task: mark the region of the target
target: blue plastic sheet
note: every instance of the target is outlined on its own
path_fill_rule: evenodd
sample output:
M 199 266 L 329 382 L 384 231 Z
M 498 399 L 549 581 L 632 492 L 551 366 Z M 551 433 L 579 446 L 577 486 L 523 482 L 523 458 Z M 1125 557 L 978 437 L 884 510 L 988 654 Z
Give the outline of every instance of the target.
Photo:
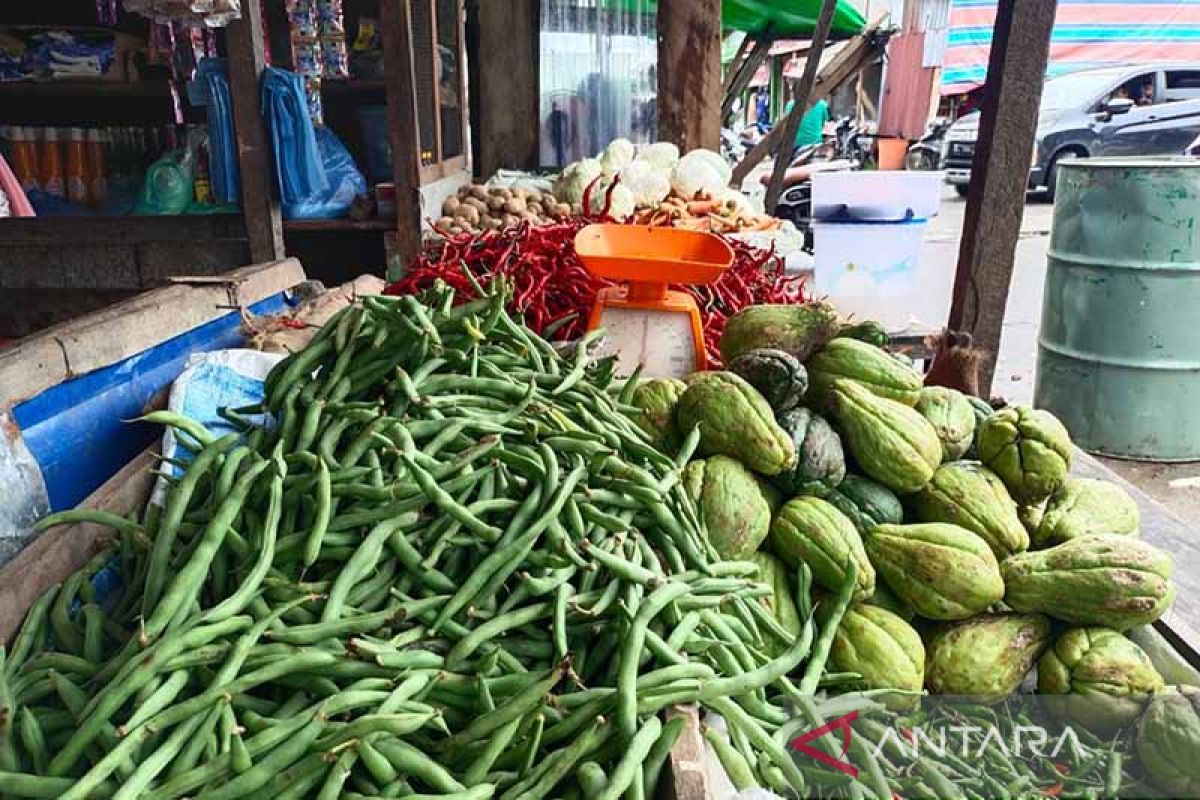
M 204 58 L 197 64 L 197 78 L 202 81 L 206 92 L 207 125 L 209 141 L 209 163 L 210 179 L 214 197 L 220 203 L 240 203 L 240 177 L 234 129 L 233 109 L 226 60 L 217 58 Z

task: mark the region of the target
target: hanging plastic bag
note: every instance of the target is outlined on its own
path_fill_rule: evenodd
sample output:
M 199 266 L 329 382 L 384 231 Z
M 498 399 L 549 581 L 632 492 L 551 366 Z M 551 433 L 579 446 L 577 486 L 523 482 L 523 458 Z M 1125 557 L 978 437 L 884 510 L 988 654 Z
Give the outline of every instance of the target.
M 240 178 L 236 147 L 231 94 L 225 59 L 205 58 L 197 66 L 197 79 L 203 82 L 205 90 L 209 144 L 209 170 L 214 199 L 219 203 L 240 203 Z
M 311 196 L 294 202 L 284 202 L 282 209 L 285 219 L 326 219 L 344 216 L 358 195 L 365 194 L 367 190 L 366 181 L 356 165 L 349 151 L 332 131 L 320 125 L 314 130 L 321 160 L 329 186 L 328 190 L 315 193 Z

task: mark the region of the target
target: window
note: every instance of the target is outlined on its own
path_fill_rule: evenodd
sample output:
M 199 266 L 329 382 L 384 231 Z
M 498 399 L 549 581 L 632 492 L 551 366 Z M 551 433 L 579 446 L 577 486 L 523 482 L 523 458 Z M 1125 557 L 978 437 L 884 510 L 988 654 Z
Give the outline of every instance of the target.
M 1148 106 L 1160 101 L 1156 96 L 1155 83 L 1155 73 L 1151 72 L 1140 75 L 1125 81 L 1114 89 L 1101 104 L 1101 109 L 1107 101 L 1115 99 L 1130 99 L 1138 106 Z
M 1170 70 L 1165 72 L 1165 82 L 1166 86 L 1164 100 L 1169 101 L 1200 98 L 1200 70 Z
M 420 149 L 420 177 L 422 183 L 428 183 L 462 170 L 466 165 L 465 151 L 464 74 L 462 67 L 462 33 L 463 17 L 462 0 L 410 0 L 413 48 L 414 77 L 416 89 L 418 140 Z

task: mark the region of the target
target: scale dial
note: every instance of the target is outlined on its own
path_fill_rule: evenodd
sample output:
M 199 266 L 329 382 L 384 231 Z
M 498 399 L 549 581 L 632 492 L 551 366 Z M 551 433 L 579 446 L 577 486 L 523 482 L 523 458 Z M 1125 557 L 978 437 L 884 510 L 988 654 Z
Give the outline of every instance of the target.
M 697 370 L 694 336 L 690 314 L 684 311 L 675 311 L 634 308 L 604 307 L 599 325 L 607 331 L 600 355 L 616 355 L 618 359 L 618 374 L 630 374 L 639 364 L 643 365 L 643 376 L 681 378 Z

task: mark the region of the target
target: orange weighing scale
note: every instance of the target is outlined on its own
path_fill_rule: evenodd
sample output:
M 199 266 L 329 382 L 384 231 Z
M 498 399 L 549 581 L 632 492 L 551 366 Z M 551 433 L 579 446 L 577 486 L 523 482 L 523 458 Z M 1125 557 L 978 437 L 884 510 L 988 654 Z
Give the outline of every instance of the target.
M 628 374 L 641 365 L 646 377 L 680 377 L 707 367 L 699 309 L 690 294 L 668 289 L 669 284 L 708 284 L 718 279 L 734 260 L 733 251 L 723 239 L 710 233 L 661 227 L 594 224 L 581 229 L 575 239 L 576 252 L 585 268 L 596 276 L 626 283 L 600 291 L 589 316 L 588 329 L 605 328 L 606 335 L 600 354 L 618 356 L 618 372 Z

